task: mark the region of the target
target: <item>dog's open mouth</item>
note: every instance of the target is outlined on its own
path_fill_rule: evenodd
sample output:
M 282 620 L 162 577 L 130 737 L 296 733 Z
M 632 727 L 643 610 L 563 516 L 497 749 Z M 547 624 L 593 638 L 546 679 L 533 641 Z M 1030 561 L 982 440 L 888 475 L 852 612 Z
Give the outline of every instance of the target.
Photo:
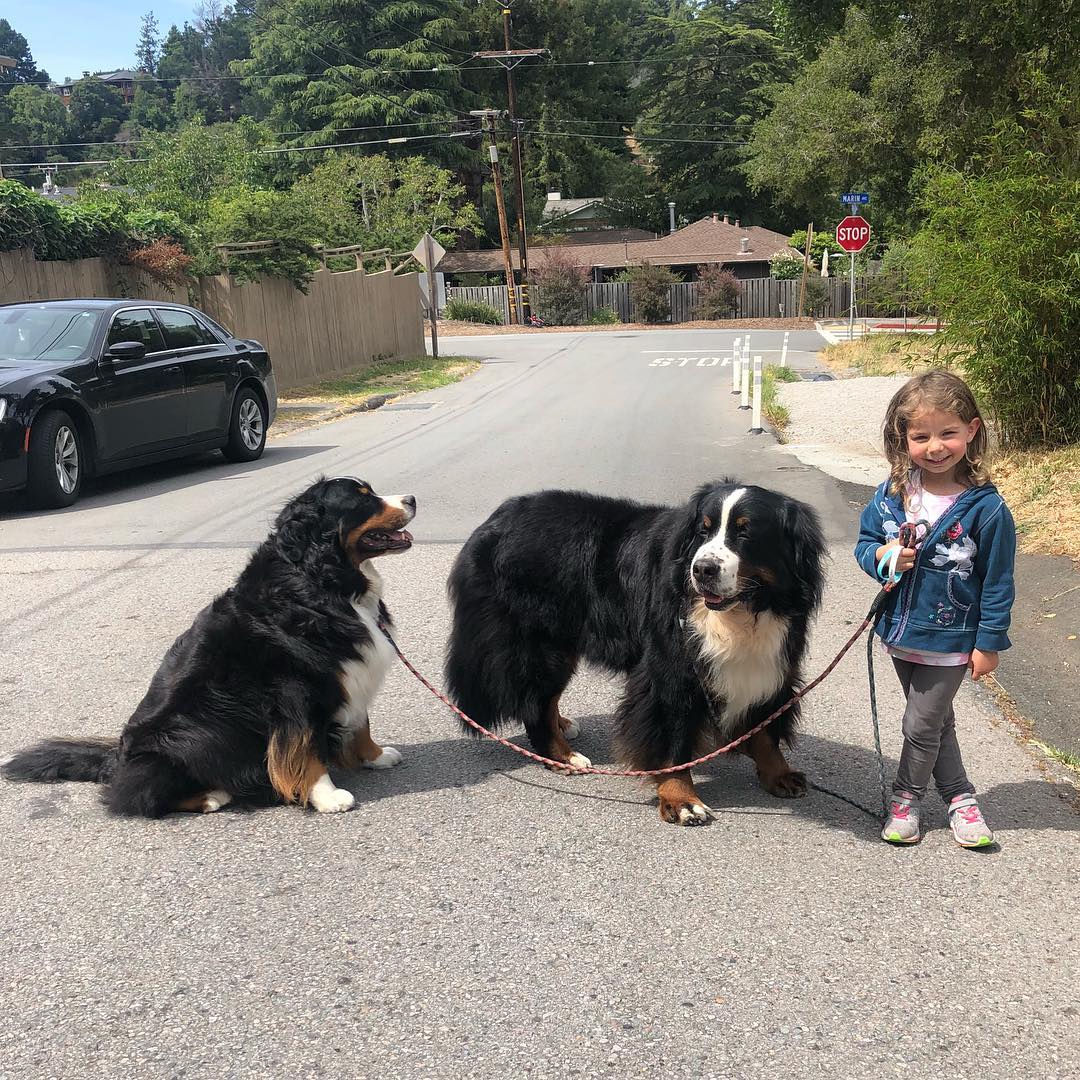
M 357 542 L 359 547 L 369 552 L 385 552 L 406 550 L 412 546 L 413 536 L 406 530 L 395 531 L 376 529 L 361 534 Z
M 724 611 L 734 606 L 743 599 L 742 595 L 738 593 L 725 597 L 703 591 L 700 594 L 707 608 L 713 611 Z

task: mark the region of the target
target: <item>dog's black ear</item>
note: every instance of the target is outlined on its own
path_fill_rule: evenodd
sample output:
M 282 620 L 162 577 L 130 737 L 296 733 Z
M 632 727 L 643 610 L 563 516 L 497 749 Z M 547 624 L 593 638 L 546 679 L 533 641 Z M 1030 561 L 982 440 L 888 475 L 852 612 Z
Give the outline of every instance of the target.
M 794 576 L 807 610 L 814 610 L 820 604 L 824 585 L 824 571 L 823 562 L 827 549 L 819 518 L 815 510 L 806 504 L 790 498 L 785 505 L 784 523 L 790 547 Z
M 284 557 L 295 564 L 303 564 L 313 545 L 321 545 L 325 540 L 325 526 L 320 487 L 321 480 L 290 501 L 280 512 L 275 523 L 277 546 Z

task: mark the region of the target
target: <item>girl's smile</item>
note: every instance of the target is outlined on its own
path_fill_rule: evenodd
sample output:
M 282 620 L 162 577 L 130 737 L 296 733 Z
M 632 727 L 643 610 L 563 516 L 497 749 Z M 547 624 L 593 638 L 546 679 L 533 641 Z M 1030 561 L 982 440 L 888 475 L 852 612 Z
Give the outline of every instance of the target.
M 919 413 L 910 420 L 907 429 L 907 450 L 913 464 L 923 471 L 942 477 L 950 476 L 958 463 L 965 457 L 968 446 L 979 430 L 980 422 L 977 417 L 966 424 L 958 415 L 935 409 Z

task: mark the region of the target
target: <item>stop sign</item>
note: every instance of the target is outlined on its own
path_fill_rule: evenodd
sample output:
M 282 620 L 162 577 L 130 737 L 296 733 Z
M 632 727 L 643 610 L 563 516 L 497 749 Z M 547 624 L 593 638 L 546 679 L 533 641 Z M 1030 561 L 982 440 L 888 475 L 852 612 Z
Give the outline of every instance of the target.
M 871 234 L 870 224 L 861 217 L 852 215 L 844 218 L 838 226 L 836 232 L 836 241 L 843 250 L 850 253 L 856 253 L 860 251 L 868 244 Z

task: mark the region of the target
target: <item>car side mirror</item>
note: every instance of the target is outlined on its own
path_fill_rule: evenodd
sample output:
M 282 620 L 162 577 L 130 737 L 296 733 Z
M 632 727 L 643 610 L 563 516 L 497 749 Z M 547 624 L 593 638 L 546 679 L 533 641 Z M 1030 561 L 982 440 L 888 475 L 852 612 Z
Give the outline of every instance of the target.
M 146 351 L 145 345 L 141 342 L 133 341 L 123 341 L 112 344 L 107 350 L 104 357 L 105 361 L 123 361 L 140 359 L 145 355 Z

